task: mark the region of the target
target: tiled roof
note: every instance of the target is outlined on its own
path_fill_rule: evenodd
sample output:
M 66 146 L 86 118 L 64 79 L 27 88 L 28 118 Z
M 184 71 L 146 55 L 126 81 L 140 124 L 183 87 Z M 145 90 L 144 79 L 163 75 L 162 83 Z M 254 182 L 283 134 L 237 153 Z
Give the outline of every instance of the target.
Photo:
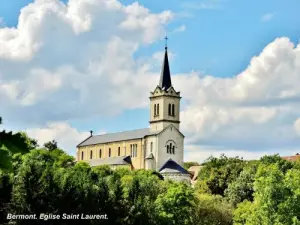
M 142 138 L 146 136 L 146 135 L 150 135 L 153 134 L 149 132 L 149 128 L 144 128 L 146 129 L 140 129 L 136 130 L 126 131 L 114 133 L 105 134 L 101 135 L 96 135 L 92 136 L 84 141 L 78 145 L 78 147 L 92 145 L 98 144 L 105 143 L 120 141 L 136 139 Z
M 203 166 L 192 166 L 187 170 L 192 173 L 193 177 L 192 176 L 192 180 L 196 180 L 198 176 L 199 172 Z
M 119 156 L 117 157 L 110 157 L 102 159 L 96 159 L 90 160 L 87 162 L 91 165 L 90 166 L 109 165 L 126 165 L 131 164 L 131 157 L 129 156 Z
M 186 170 L 181 166 L 177 163 L 171 159 L 169 159 L 159 170 L 159 172 L 163 174 L 164 173 L 178 173 L 189 174 L 187 170 Z
M 298 154 L 297 154 L 293 156 L 289 156 L 281 157 L 284 159 L 290 161 L 296 161 L 300 160 L 300 155 Z

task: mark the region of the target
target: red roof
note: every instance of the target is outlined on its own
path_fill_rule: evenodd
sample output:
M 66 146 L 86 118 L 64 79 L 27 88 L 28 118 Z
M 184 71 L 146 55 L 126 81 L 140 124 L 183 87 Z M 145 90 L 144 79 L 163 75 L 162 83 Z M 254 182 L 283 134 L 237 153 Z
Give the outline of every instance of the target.
M 296 161 L 300 160 L 300 154 L 297 154 L 293 156 L 289 156 L 281 157 L 284 159 L 290 161 Z

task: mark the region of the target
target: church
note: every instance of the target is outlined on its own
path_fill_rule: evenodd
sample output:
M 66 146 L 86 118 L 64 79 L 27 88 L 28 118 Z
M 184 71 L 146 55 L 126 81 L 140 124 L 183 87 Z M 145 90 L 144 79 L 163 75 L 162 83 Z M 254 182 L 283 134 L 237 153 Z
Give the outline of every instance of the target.
M 92 131 L 89 137 L 77 145 L 77 161 L 84 161 L 88 163 L 92 166 L 104 165 L 108 165 L 113 169 L 121 167 L 131 169 L 148 169 L 155 170 L 161 173 L 164 178 L 183 181 L 190 182 L 190 174 L 183 168 L 184 146 L 184 136 L 180 131 L 180 102 L 181 98 L 180 93 L 176 91 L 171 82 L 171 76 L 168 58 L 168 49 L 166 45 L 165 49 L 164 58 L 159 83 L 152 93 L 150 91 L 150 115 L 149 128 L 97 135 L 93 135 Z

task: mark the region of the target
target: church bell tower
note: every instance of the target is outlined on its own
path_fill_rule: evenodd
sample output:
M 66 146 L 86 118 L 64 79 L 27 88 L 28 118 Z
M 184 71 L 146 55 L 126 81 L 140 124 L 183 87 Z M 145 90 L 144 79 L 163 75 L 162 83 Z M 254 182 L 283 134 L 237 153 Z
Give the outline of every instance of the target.
M 172 86 L 170 69 L 169 67 L 168 52 L 168 48 L 166 44 L 165 49 L 164 59 L 161 72 L 160 79 L 159 83 L 153 92 L 150 93 L 150 128 L 151 132 L 155 132 L 160 131 L 171 124 L 173 124 L 179 131 L 180 117 L 180 92 L 176 92 L 173 86 Z

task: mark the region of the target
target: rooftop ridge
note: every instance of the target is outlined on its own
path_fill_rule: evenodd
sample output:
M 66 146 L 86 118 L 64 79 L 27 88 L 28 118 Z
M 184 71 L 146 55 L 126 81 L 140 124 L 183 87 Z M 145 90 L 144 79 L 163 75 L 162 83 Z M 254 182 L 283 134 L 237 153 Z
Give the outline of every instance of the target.
M 93 135 L 94 137 L 97 136 L 111 135 L 116 134 L 128 132 L 138 131 L 143 130 L 150 129 L 148 128 L 142 128 L 138 129 L 132 130 L 127 130 L 115 132 L 112 132 L 103 134 Z

